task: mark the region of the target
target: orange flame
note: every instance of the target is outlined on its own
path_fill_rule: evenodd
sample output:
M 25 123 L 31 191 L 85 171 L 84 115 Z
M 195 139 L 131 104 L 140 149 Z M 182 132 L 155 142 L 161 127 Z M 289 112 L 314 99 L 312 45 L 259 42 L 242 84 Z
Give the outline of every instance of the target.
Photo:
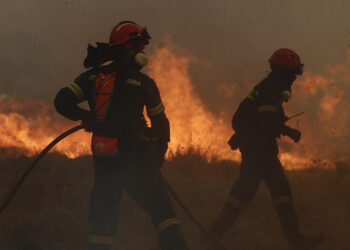
M 0 122 L 2 125 L 0 128 L 0 134 L 1 138 L 0 145 L 1 148 L 17 148 L 26 155 L 30 156 L 36 154 L 46 147 L 52 140 L 69 127 L 68 123 L 59 118 L 49 114 L 49 106 L 43 102 L 39 101 L 32 101 L 28 100 L 18 101 L 12 99 L 5 96 L 0 97 Z M 71 158 L 73 158 L 89 152 L 89 141 L 87 136 L 82 132 L 77 132 L 68 139 L 61 142 L 54 148 L 54 151 L 64 154 Z
M 290 104 L 286 107 L 294 113 L 302 111 L 306 111 L 307 114 L 296 124 L 303 133 L 303 137 L 300 143 L 293 146 L 289 152 L 294 156 L 300 156 L 312 162 L 318 161 L 322 159 L 330 165 L 335 161 L 347 155 L 349 150 L 349 134 L 348 129 L 350 124 L 348 108 L 349 104 L 347 84 L 350 82 L 350 53 L 347 52 L 348 58 L 346 62 L 332 66 L 328 66 L 322 75 L 317 75 L 307 72 L 304 77 L 296 82 L 294 88 L 294 96 Z
M 306 115 L 289 122 L 291 126 L 299 129 L 303 132 L 302 140 L 297 145 L 288 140 L 281 141 L 281 160 L 287 168 L 296 168 L 319 165 L 326 166 L 331 166 L 334 161 L 347 155 L 349 150 L 349 115 L 347 109 L 349 105 L 349 98 L 347 98 L 347 84 L 350 80 L 350 52 L 348 52 L 348 60 L 344 63 L 328 67 L 322 75 L 317 75 L 307 72 L 301 79 L 297 80 L 293 87 L 293 97 L 286 107 L 287 111 L 292 114 L 305 111 Z M 209 160 L 215 157 L 219 159 L 239 160 L 240 157 L 238 151 L 231 151 L 227 143 L 232 133 L 229 115 L 224 113 L 217 115 L 213 114 L 195 92 L 191 78 L 188 72 L 189 63 L 196 60 L 188 56 L 177 56 L 171 44 L 166 43 L 164 47 L 156 49 L 151 57 L 149 73 L 158 84 L 171 126 L 171 132 L 170 153 L 180 152 L 184 153 L 191 148 L 196 148 Z M 43 102 L 26 100 L 17 101 L 5 96 L 0 96 L 0 134 L 1 138 L 0 147 L 11 147 L 20 148 L 26 155 L 32 155 L 37 153 L 41 150 L 53 139 L 64 130 L 72 126 L 70 122 L 51 112 L 49 106 Z M 81 155 L 90 153 L 90 135 L 81 131 L 60 142 L 54 150 L 73 158 Z M 242 100 L 247 93 L 239 93 L 239 89 L 232 85 L 219 84 L 219 89 L 225 96 Z
M 167 47 L 156 49 L 156 53 L 153 55 L 150 67 L 150 74 L 156 81 L 161 92 L 167 115 L 171 125 L 171 141 L 169 145 L 170 151 L 177 152 L 185 152 L 191 147 L 199 149 L 201 153 L 210 160 L 213 156 L 217 156 L 222 159 L 227 159 L 238 160 L 239 155 L 229 149 L 227 142 L 232 134 L 229 123 L 221 116 L 216 116 L 207 109 L 202 101 L 194 91 L 192 82 L 188 72 L 189 63 L 191 59 L 186 57 L 178 57 Z

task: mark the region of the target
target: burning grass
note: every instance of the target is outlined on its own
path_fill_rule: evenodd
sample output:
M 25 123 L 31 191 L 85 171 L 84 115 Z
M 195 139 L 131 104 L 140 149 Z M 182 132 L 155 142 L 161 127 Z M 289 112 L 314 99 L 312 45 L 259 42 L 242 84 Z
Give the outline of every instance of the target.
M 192 147 L 198 148 L 199 152 L 208 159 L 239 160 L 239 154 L 231 151 L 226 144 L 233 132 L 230 125 L 231 115 L 242 99 L 248 94 L 247 87 L 242 88 L 233 82 L 230 85 L 233 109 L 218 114 L 211 111 L 195 90 L 195 85 L 189 72 L 190 63 L 198 63 L 198 59 L 179 53 L 174 45 L 166 40 L 163 46 L 155 49 L 152 53 L 148 73 L 156 82 L 160 91 L 171 126 L 171 141 L 169 145 L 170 152 L 184 154 Z M 296 81 L 293 87 L 293 99 L 286 105 L 287 115 L 305 111 L 306 115 L 291 121 L 287 124 L 297 128 L 303 133 L 301 141 L 297 144 L 291 143 L 290 139 L 283 139 L 281 143 L 281 160 L 290 169 L 316 165 L 334 167 L 332 162 L 348 155 L 349 147 L 349 137 L 348 128 L 350 123 L 348 112 L 349 101 L 347 87 L 350 80 L 350 51 L 347 61 L 326 68 L 322 74 L 315 74 L 307 71 L 304 76 Z M 51 106 L 41 101 L 29 100 L 17 100 L 5 95 L 0 95 L 0 134 L 1 138 L 0 147 L 14 147 L 21 148 L 24 154 L 30 156 L 36 154 L 53 139 L 65 130 L 72 126 L 72 123 L 54 113 Z M 82 156 L 90 152 L 90 134 L 80 131 L 57 145 L 54 150 L 71 158 Z M 221 88 L 222 84 L 213 83 L 213 94 L 217 87 Z M 322 159 L 322 163 L 314 163 L 315 159 Z M 248 83 L 249 88 L 253 88 L 254 84 Z
M 303 230 L 310 233 L 323 231 L 326 235 L 326 243 L 319 249 L 345 249 L 350 243 L 348 235 L 350 200 L 350 171 L 346 160 L 338 160 L 348 155 L 349 143 L 348 94 L 345 87 L 349 81 L 350 55 L 345 63 L 330 67 L 321 75 L 315 75 L 308 71 L 295 85 L 295 96 L 287 106 L 291 113 L 307 111 L 304 120 L 295 119 L 295 126 L 303 132 L 302 140 L 296 145 L 287 140 L 281 142 L 281 159 L 285 166 L 294 194 L 296 207 Z M 178 55 L 167 41 L 164 46 L 155 50 L 152 55 L 149 72 L 158 84 L 171 125 L 171 140 L 168 159 L 163 168 L 164 175 L 174 189 L 205 226 L 209 225 L 223 205 L 229 191 L 238 174 L 237 164 L 231 160 L 239 160 L 239 154 L 230 150 L 226 143 L 232 132 L 227 114 L 213 114 L 195 91 L 189 71 L 190 57 Z M 55 153 L 50 154 L 38 165 L 6 211 L 1 215 L 0 226 L 1 249 L 12 250 L 47 249 L 51 250 L 72 249 L 84 249 L 88 231 L 87 217 L 89 192 L 92 187 L 93 174 L 90 156 L 90 135 L 80 131 L 57 145 Z M 0 137 L 1 166 L 0 185 L 3 198 L 18 179 L 33 156 L 46 146 L 50 141 L 72 125 L 52 112 L 49 105 L 40 101 L 16 100 L 1 94 L 0 99 Z M 224 243 L 232 249 L 282 249 L 286 246 L 276 214 L 266 187 L 262 185 L 256 197 L 225 238 Z M 134 202 L 126 196 L 123 200 L 120 215 L 120 228 L 116 240 L 120 249 L 156 249 L 155 233 L 148 216 L 139 210 Z M 180 209 L 176 206 L 178 214 L 192 249 L 203 249 L 202 236 Z M 229 96 L 238 104 L 247 93 L 234 86 Z
M 57 250 L 68 249 L 85 249 L 85 243 L 88 233 L 87 215 L 90 190 L 93 184 L 93 172 L 91 158 L 86 156 L 73 159 L 54 153 L 48 155 L 37 167 L 28 178 L 13 201 L 0 217 L 0 243 L 3 249 L 10 250 L 27 249 Z M 327 241 L 318 249 L 345 249 L 350 243 L 348 236 L 350 201 L 350 175 L 345 164 L 340 164 L 338 170 L 331 168 L 311 168 L 287 171 L 294 195 L 294 200 L 303 231 L 310 233 L 325 232 Z M 163 165 L 164 176 L 182 200 L 206 228 L 215 217 L 223 205 L 231 186 L 238 176 L 238 163 L 213 159 L 210 163 L 194 149 L 186 153 L 178 154 Z M 231 249 L 286 249 L 286 244 L 269 194 L 265 185 L 261 185 L 257 195 L 251 204 L 242 214 L 223 240 L 224 244 Z M 119 232 L 116 237 L 115 249 L 156 249 L 155 233 L 149 217 L 139 209 L 134 201 L 125 195 L 121 204 Z M 4 197 L 32 159 L 18 155 L 1 159 L 1 197 Z M 176 204 L 177 215 L 181 221 L 191 249 L 203 249 L 203 239 L 200 233 Z

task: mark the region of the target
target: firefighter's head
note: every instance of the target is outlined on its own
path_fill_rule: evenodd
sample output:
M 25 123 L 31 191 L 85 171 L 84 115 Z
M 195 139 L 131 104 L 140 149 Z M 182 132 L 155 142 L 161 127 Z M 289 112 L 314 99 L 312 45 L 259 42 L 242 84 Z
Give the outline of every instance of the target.
M 292 49 L 283 48 L 275 51 L 270 58 L 269 61 L 272 73 L 273 74 L 278 76 L 281 80 L 276 87 L 279 89 L 280 94 L 282 101 L 288 101 L 291 96 L 291 87 L 296 78 L 297 75 L 302 75 L 303 69 L 304 64 L 302 64 L 299 56 Z
M 285 48 L 283 48 L 275 51 L 270 58 L 269 61 L 272 72 L 274 72 L 282 74 L 298 75 L 302 75 L 303 71 L 303 68 L 304 64 L 302 64 L 299 55 L 294 52 L 293 50 Z
M 110 34 L 109 42 L 109 46 L 118 48 L 118 50 L 122 55 L 131 59 L 140 67 L 146 66 L 148 60 L 144 52 L 144 47 L 148 44 L 151 37 L 147 31 L 146 27 L 142 27 L 131 21 L 124 21 L 117 24 L 112 30 Z

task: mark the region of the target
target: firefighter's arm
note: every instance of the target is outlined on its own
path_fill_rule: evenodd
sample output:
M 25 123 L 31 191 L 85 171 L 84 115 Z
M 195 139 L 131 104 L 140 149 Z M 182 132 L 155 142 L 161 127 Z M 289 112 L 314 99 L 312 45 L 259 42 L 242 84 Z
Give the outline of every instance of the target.
M 280 137 L 280 135 L 286 135 L 290 137 L 294 142 L 298 142 L 301 137 L 301 133 L 299 130 L 291 128 L 285 125 L 285 115 L 282 106 L 278 105 L 262 105 L 258 107 L 258 114 L 261 127 L 266 134 L 276 137 Z
M 83 120 L 89 115 L 89 111 L 82 108 L 78 106 L 79 101 L 78 99 L 71 90 L 67 87 L 68 88 L 62 88 L 58 93 L 55 98 L 54 103 L 56 110 L 58 113 L 67 118 L 74 121 Z
M 83 124 L 88 125 L 92 123 L 91 112 L 78 106 L 78 104 L 88 99 L 89 94 L 92 90 L 94 82 L 93 75 L 94 77 L 94 73 L 91 69 L 90 71 L 85 72 L 78 76 L 74 81 L 74 82 L 67 87 L 60 90 L 56 96 L 54 103 L 56 108 L 57 112 L 67 118 L 76 121 L 81 120 Z
M 281 113 L 281 107 L 277 105 L 265 104 L 263 105 L 258 105 L 257 110 L 259 124 L 260 129 L 264 132 L 264 134 L 274 137 L 280 137 L 281 134 L 283 134 L 284 122 L 283 111 L 283 109 Z
M 170 127 L 168 119 L 164 112 L 164 106 L 159 97 L 159 102 L 158 104 L 153 106 L 154 107 L 147 107 L 147 113 L 151 121 L 151 126 L 153 131 L 159 136 L 161 145 L 162 144 L 167 144 L 170 140 Z
M 88 80 L 91 74 L 90 72 L 85 72 L 77 77 L 74 82 L 67 87 L 60 90 L 56 96 L 54 103 L 56 109 L 58 113 L 71 120 L 77 121 L 82 120 L 84 124 L 85 122 L 90 119 L 90 112 L 78 106 L 79 103 L 87 100 L 87 94 L 91 86 L 91 81 Z
M 235 112 L 232 119 L 232 127 L 235 132 L 234 133 L 228 142 L 228 143 L 231 147 L 232 150 L 239 148 L 240 140 L 239 138 L 241 134 L 245 135 L 249 134 L 253 131 L 255 131 L 256 121 L 256 105 L 253 98 L 246 97 L 240 104 L 238 108 Z
M 152 128 L 159 137 L 160 139 L 160 143 L 164 145 L 168 143 L 170 140 L 170 127 L 168 119 L 165 114 L 163 110 L 162 112 L 156 115 L 149 115 L 151 122 Z
M 165 108 L 161 100 L 159 91 L 154 81 L 150 81 L 146 89 L 146 95 L 147 99 L 146 104 L 147 113 L 151 121 L 151 126 L 153 131 L 159 136 L 161 145 L 166 145 L 170 140 L 170 128 L 168 119 L 164 112 Z
M 255 102 L 251 99 L 247 97 L 240 104 L 238 108 L 234 114 L 232 120 L 232 126 L 233 130 L 242 130 L 248 129 L 247 126 L 253 124 L 253 126 L 255 126 L 256 114 L 256 106 Z M 244 126 L 243 127 L 239 124 L 244 124 Z
M 286 116 L 284 111 L 282 107 L 281 106 L 283 118 L 283 124 L 281 129 L 281 133 L 282 135 L 290 137 L 295 143 L 299 142 L 299 141 L 301 137 L 301 132 L 298 130 L 290 127 L 286 125 L 285 126 L 285 122 L 291 119 Z M 301 114 L 303 113 L 298 113 L 297 116 Z

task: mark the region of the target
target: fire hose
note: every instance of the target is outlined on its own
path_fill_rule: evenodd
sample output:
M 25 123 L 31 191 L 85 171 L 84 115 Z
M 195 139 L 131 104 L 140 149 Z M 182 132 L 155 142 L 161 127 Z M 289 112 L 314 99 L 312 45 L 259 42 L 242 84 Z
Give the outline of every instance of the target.
M 41 152 L 31 163 L 22 175 L 18 182 L 10 192 L 2 206 L 0 208 L 0 212 L 1 214 L 4 210 L 9 204 L 26 178 L 28 175 L 40 160 L 46 155 L 48 151 L 52 148 L 60 141 L 71 134 L 85 127 L 82 125 L 78 126 L 74 127 L 66 131 L 60 135 L 55 139 L 43 150 Z
M 53 140 L 48 146 L 44 148 L 41 152 L 31 163 L 22 175 L 19 180 L 10 192 L 6 198 L 4 202 L 0 208 L 0 215 L 10 203 L 30 172 L 32 171 L 37 164 L 48 152 L 52 148 L 59 142 L 68 136 L 78 131 L 79 130 L 84 128 L 84 125 L 78 125 L 66 131 Z M 203 234 L 209 238 L 215 244 L 218 249 L 222 250 L 226 250 L 226 248 L 213 236 L 204 228 L 192 214 L 180 199 L 166 180 L 164 180 L 169 192 L 174 199 L 187 215 L 194 224 L 200 229 Z

